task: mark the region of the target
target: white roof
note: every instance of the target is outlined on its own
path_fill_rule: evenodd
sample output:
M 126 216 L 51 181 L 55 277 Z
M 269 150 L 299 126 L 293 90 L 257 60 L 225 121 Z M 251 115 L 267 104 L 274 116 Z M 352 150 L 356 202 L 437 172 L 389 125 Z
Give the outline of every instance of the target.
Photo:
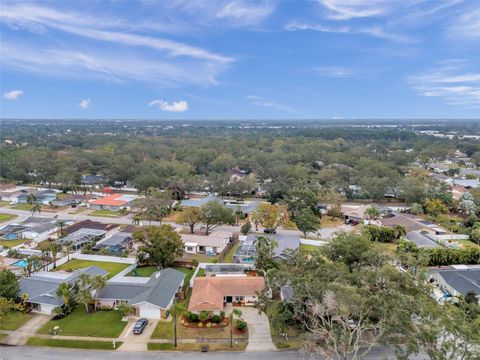
M 185 242 L 184 245 L 187 246 L 196 246 L 199 244 L 195 242 Z

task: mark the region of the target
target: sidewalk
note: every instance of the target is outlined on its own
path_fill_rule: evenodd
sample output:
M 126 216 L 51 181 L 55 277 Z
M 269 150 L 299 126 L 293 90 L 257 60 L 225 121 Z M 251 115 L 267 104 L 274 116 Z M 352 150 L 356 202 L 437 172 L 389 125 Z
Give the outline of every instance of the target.
M 15 331 L 11 332 L 4 340 L 3 342 L 9 345 L 25 345 L 27 341 L 30 337 L 35 336 L 36 331 L 40 328 L 50 320 L 50 316 L 47 315 L 35 314 L 33 318 L 27 322 Z

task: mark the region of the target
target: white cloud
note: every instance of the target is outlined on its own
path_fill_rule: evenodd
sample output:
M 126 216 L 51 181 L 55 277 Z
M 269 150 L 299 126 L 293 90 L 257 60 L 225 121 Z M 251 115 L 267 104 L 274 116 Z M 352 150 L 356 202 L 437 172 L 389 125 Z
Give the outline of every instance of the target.
M 273 3 L 269 2 L 234 1 L 230 1 L 221 7 L 216 14 L 216 17 L 230 19 L 237 22 L 241 22 L 246 25 L 257 24 L 264 20 L 266 18 L 274 11 L 274 7 Z
M 11 90 L 13 91 L 6 92 L 3 94 L 3 98 L 8 100 L 12 100 L 12 101 L 16 100 L 25 93 L 21 90 Z
M 155 99 L 149 103 L 149 106 L 157 106 L 162 110 L 168 112 L 184 112 L 188 110 L 188 104 L 186 100 L 175 101 L 171 103 L 169 103 L 163 100 L 157 99 Z
M 419 74 L 408 77 L 408 81 L 419 95 L 430 97 L 442 97 L 448 104 L 469 107 L 480 107 L 480 72 L 472 72 L 466 70 L 467 65 L 463 62 L 445 62 L 437 68 L 423 74 Z
M 332 66 L 328 66 L 330 67 L 317 67 L 313 69 L 315 74 L 319 76 L 325 77 L 344 78 L 350 77 L 353 73 L 351 69 L 340 67 Z
M 202 48 L 156 36 L 148 36 L 127 32 L 128 26 L 122 27 L 124 20 L 89 16 L 83 13 L 63 12 L 41 6 L 12 4 L 2 7 L 0 14 L 0 20 L 19 31 L 24 30 L 31 32 L 34 36 L 51 29 L 72 35 L 83 37 L 93 42 L 82 46 L 83 42 L 73 48 L 60 45 L 64 42 L 50 41 L 46 44 L 41 42 L 46 38 L 44 35 L 26 42 L 25 38 L 4 40 L 0 49 L 0 56 L 4 65 L 18 69 L 43 74 L 55 74 L 61 76 L 87 76 L 100 77 L 118 82 L 124 79 L 165 84 L 184 83 L 207 86 L 217 84 L 216 76 L 227 69 L 234 59 Z M 108 42 L 112 44 L 107 50 L 102 42 Z M 152 51 L 136 51 L 140 47 L 147 48 Z M 119 26 L 124 30 L 116 31 Z
M 464 12 L 459 16 L 453 19 L 447 29 L 447 33 L 450 37 L 463 40 L 480 40 L 480 6 L 476 8 L 466 8 Z
M 355 0 L 317 0 L 327 9 L 327 17 L 334 20 L 346 20 L 354 18 L 361 18 L 368 17 L 383 16 L 391 12 L 397 1 L 393 0 L 361 0 L 363 1 Z
M 82 99 L 80 103 L 79 102 L 79 106 L 82 110 L 86 110 L 86 109 L 90 108 L 91 99 L 87 98 L 89 99 Z
M 416 41 L 411 37 L 393 32 L 391 32 L 381 25 L 361 27 L 344 25 L 346 26 L 330 26 L 322 24 L 299 22 L 291 22 L 284 28 L 288 31 L 295 31 L 308 30 L 329 33 L 358 34 L 364 34 L 379 38 L 385 39 L 397 42 L 409 43 Z

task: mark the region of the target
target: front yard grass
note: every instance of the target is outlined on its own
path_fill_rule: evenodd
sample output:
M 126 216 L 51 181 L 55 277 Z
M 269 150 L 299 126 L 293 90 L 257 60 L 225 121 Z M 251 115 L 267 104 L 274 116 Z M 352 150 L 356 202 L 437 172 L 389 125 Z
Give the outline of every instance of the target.
M 27 345 L 32 346 L 41 346 L 54 347 L 69 348 L 84 349 L 107 350 L 113 350 L 113 346 L 112 342 L 108 341 L 94 341 L 76 340 L 54 339 L 48 339 L 36 337 L 30 337 L 27 342 Z M 124 342 L 116 342 L 115 351 L 120 345 Z
M 318 246 L 306 244 L 300 244 L 300 248 L 302 251 L 309 252 L 315 252 L 319 251 L 320 247 Z
M 395 252 L 397 248 L 397 244 L 395 243 L 388 243 L 374 242 L 374 246 L 384 253 L 386 255 L 393 257 L 395 256 Z
M 123 270 L 131 264 L 118 263 L 84 260 L 77 259 L 73 259 L 68 262 L 57 267 L 54 271 L 63 270 L 75 270 L 80 269 L 91 266 L 96 266 L 101 268 L 109 273 L 107 277 L 109 279 Z
M 115 310 L 109 311 L 99 311 L 89 314 L 85 314 L 85 310 L 83 306 L 79 305 L 73 312 L 64 318 L 59 320 L 51 320 L 39 329 L 36 333 L 44 334 L 48 334 L 50 330 L 56 326 L 60 326 L 60 336 L 80 336 L 99 337 L 116 338 L 120 335 L 127 323 L 122 321 L 123 316 L 120 312 Z
M 0 330 L 8 330 L 13 331 L 17 329 L 27 322 L 27 321 L 31 319 L 33 315 L 29 314 L 21 313 L 23 312 L 11 310 L 7 314 L 0 318 Z
M 341 219 L 337 218 L 333 218 L 333 219 L 329 216 L 328 215 L 324 215 L 321 219 L 321 226 L 322 228 L 326 228 L 337 227 L 343 224 L 345 222 Z
M 12 206 L 11 205 L 11 209 L 19 210 L 30 211 L 32 207 L 32 205 L 27 203 L 21 203 L 23 204 L 19 204 Z
M 248 343 L 247 342 L 237 343 L 234 341 L 232 349 L 228 343 L 210 343 L 206 344 L 196 343 L 181 343 L 177 344 L 177 348 L 174 348 L 173 343 L 148 343 L 147 346 L 148 350 L 161 350 L 190 351 L 201 351 L 203 345 L 208 346 L 208 351 L 240 351 L 245 349 Z
M 5 222 L 16 218 L 17 216 L 18 215 L 8 214 L 0 213 L 0 222 Z
M 92 211 L 89 215 L 91 216 L 108 217 L 116 217 L 123 216 L 120 212 L 116 211 L 109 210 L 105 209 L 106 210 L 96 210 Z
M 9 201 L 6 201 L 0 200 L 0 207 L 9 207 L 10 204 Z
M 27 240 L 25 239 L 21 239 L 17 240 L 0 240 L 0 246 L 7 247 L 5 248 L 10 248 L 21 244 L 25 242 Z

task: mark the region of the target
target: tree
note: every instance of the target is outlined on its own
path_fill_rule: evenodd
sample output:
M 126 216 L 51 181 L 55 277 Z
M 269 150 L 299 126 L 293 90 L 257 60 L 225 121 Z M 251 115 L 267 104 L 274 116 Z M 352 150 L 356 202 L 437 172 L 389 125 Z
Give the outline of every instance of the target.
M 247 236 L 250 231 L 251 231 L 252 227 L 251 223 L 252 222 L 248 221 L 241 226 L 240 231 L 244 236 Z
M 476 215 L 477 210 L 477 206 L 473 200 L 467 198 L 462 198 L 464 199 L 460 199 L 460 201 L 458 205 L 458 209 L 462 215 L 462 216 L 466 217 L 470 215 Z M 473 199 L 473 195 L 472 198 Z
M 275 268 L 275 261 L 272 259 L 275 255 L 275 250 L 278 245 L 277 241 L 268 237 L 262 236 L 258 236 L 254 242 L 256 249 L 255 263 L 255 267 L 258 271 L 262 271 L 265 273 L 270 269 Z
M 87 274 L 85 273 L 81 273 L 78 278 L 77 283 L 78 287 L 78 291 L 76 295 L 76 300 L 80 303 L 84 304 L 86 313 L 88 314 L 89 313 L 89 309 L 88 305 L 92 300 L 91 291 L 90 293 L 91 282 L 92 278 Z
M 411 207 L 410 212 L 415 215 L 418 215 L 423 214 L 423 206 L 419 203 L 413 203 Z
M 2 317 L 12 310 L 17 310 L 18 308 L 18 306 L 12 299 L 8 299 L 4 297 L 0 297 L 0 319 L 1 321 Z
M 205 235 L 209 235 L 210 231 L 214 229 L 217 225 L 226 224 L 233 224 L 234 220 L 233 211 L 217 201 L 212 200 L 201 206 L 202 221 L 205 225 Z
M 318 215 L 318 208 L 317 210 L 318 199 L 315 193 L 311 190 L 307 188 L 303 188 L 299 189 L 295 189 L 289 192 L 284 202 L 288 205 L 288 209 L 293 216 L 296 217 L 297 213 L 300 213 L 308 209 L 314 214 Z
M 92 277 L 90 281 L 91 289 L 95 291 L 95 297 L 94 308 L 95 312 L 97 310 L 98 296 L 100 290 L 106 286 L 107 282 L 107 280 L 105 276 L 101 275 L 97 275 L 93 277 Z
M 62 246 L 59 243 L 53 242 L 49 245 L 48 250 L 51 254 L 51 256 L 53 260 L 53 267 L 55 270 L 56 266 L 56 262 L 58 253 L 62 250 Z
M 122 314 L 125 317 L 129 316 L 133 309 L 133 307 L 127 303 L 123 302 L 118 305 L 118 309 Z
M 159 227 L 153 226 L 149 226 L 137 231 L 133 233 L 133 238 L 142 243 L 138 250 L 141 253 L 146 254 L 146 260 L 156 265 L 159 270 L 163 269 L 173 264 L 175 259 L 182 256 L 184 252 L 183 247 L 183 242 L 180 236 L 171 225 L 163 224 Z
M 274 231 L 288 219 L 288 212 L 286 206 L 282 205 L 277 205 L 265 203 L 262 203 L 257 206 L 256 210 L 252 214 L 252 219 L 255 224 L 261 224 L 264 228 L 270 229 Z
M 235 308 L 230 312 L 229 317 L 230 336 L 230 346 L 232 349 L 233 345 L 233 327 L 234 317 L 235 315 L 238 319 L 239 318 L 242 316 L 242 312 L 238 309 L 235 309 Z
M 66 311 L 66 313 L 70 313 L 73 308 L 75 304 L 76 292 L 76 290 L 73 285 L 69 285 L 68 283 L 61 283 L 57 289 L 56 294 L 57 296 L 62 298 L 63 300 L 63 305 Z
M 449 211 L 448 210 L 444 203 L 439 199 L 427 199 L 424 204 L 424 207 L 427 214 L 431 215 L 436 216 L 443 213 L 447 213 Z
M 171 306 L 170 311 L 171 315 L 172 313 L 174 324 L 174 347 L 177 347 L 177 317 L 187 309 L 185 305 L 181 303 L 177 302 L 176 302 Z
M 12 272 L 6 269 L 0 271 L 0 298 L 3 298 L 15 300 L 18 296 L 20 290 L 17 276 Z
M 188 225 L 190 229 L 190 233 L 193 234 L 195 226 L 202 221 L 202 211 L 197 207 L 188 207 L 182 211 L 178 216 L 176 220 L 177 225 L 178 224 L 182 224 Z
M 381 213 L 380 214 L 380 210 L 377 205 L 372 205 L 365 210 L 365 216 L 366 218 L 371 220 L 372 219 L 374 220 L 379 218 Z
M 55 224 L 59 229 L 57 235 L 60 238 L 64 236 L 65 236 L 64 228 L 65 228 L 67 224 L 66 220 L 60 219 L 58 219 L 55 223 Z
M 139 225 L 141 221 L 141 216 L 139 214 L 135 214 L 132 219 L 132 224 L 135 225 Z
M 480 244 L 480 227 L 473 229 L 470 234 L 470 240 L 478 244 Z
M 320 222 L 318 216 L 313 213 L 308 207 L 304 209 L 299 211 L 295 216 L 294 221 L 298 229 L 303 233 L 306 238 L 308 233 L 318 231 L 320 227 Z

